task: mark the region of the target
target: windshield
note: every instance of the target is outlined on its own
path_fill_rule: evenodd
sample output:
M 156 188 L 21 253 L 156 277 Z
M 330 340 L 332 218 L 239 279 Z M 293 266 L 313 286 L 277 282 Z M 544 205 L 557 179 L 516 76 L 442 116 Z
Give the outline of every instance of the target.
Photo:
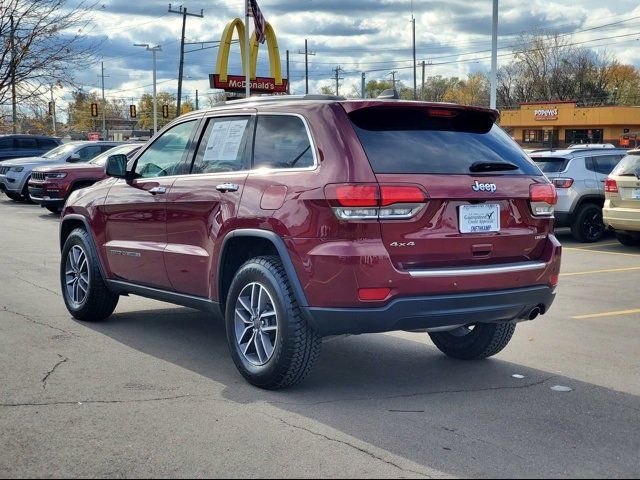
M 567 167 L 570 160 L 566 158 L 560 157 L 536 157 L 532 159 L 535 160 L 534 161 L 542 171 L 544 173 L 556 173 L 564 171 Z
M 509 167 L 491 173 L 513 175 L 540 175 L 540 172 L 530 159 L 502 129 L 493 123 L 493 119 L 484 112 L 462 111 L 452 113 L 438 109 L 377 107 L 357 110 L 349 115 L 357 134 L 375 173 L 444 174 L 471 174 L 475 163 L 513 164 Z
M 612 175 L 621 176 L 640 175 L 640 153 L 634 153 L 623 158 L 616 168 L 613 170 Z
M 129 156 L 136 151 L 142 146 L 140 145 L 124 145 L 115 147 L 99 155 L 89 162 L 90 164 L 98 166 L 105 166 L 108 158 L 112 155 L 123 154 Z
M 67 144 L 56 147 L 43 155 L 42 156 L 43 159 L 49 159 L 67 154 L 71 154 L 75 150 L 76 146 L 75 144 Z

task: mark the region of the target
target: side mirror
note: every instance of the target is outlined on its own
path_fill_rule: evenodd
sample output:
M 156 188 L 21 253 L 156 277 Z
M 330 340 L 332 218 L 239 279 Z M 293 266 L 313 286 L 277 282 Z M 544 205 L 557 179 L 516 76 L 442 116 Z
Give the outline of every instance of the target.
M 118 154 L 109 156 L 106 163 L 105 170 L 106 174 L 111 177 L 124 179 L 127 178 L 127 167 L 128 157 L 123 154 Z
M 76 163 L 81 161 L 82 160 L 78 154 L 72 154 L 67 160 L 68 163 Z

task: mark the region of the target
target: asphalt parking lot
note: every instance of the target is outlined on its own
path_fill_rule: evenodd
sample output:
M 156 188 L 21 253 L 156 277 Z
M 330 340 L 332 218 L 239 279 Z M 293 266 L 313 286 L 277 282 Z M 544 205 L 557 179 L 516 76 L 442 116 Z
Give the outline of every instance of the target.
M 301 386 L 282 392 L 263 392 L 244 383 L 227 352 L 222 323 L 196 311 L 134 297 L 122 299 L 112 319 L 95 325 L 75 322 L 65 309 L 58 287 L 58 218 L 36 206 L 13 203 L 3 196 L 0 200 L 0 477 L 273 477 L 639 477 L 640 461 L 640 248 L 623 247 L 611 236 L 595 245 L 579 245 L 563 232 L 558 234 L 565 247 L 559 296 L 550 314 L 518 327 L 512 344 L 496 358 L 478 364 L 455 361 L 442 356 L 423 334 L 400 333 L 333 338 L 324 342 L 321 360 L 311 377 Z M 570 393 L 551 390 L 555 386 L 570 387 Z

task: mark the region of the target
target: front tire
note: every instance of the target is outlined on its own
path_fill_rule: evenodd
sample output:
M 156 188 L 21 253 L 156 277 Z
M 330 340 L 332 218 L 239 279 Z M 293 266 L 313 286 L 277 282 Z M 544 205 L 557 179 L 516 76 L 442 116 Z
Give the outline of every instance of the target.
M 457 359 L 466 360 L 481 360 L 495 355 L 504 349 L 511 339 L 516 327 L 515 323 L 482 323 L 471 326 L 461 327 L 450 332 L 429 333 L 431 339 L 438 349 L 446 355 Z
M 636 236 L 615 231 L 616 237 L 621 244 L 627 246 L 640 246 L 640 235 Z
M 19 202 L 23 200 L 22 195 L 17 193 L 13 193 L 11 192 L 5 191 L 6 196 L 15 202 Z
M 600 240 L 603 236 L 606 230 L 606 226 L 604 225 L 602 208 L 595 204 L 589 203 L 580 207 L 576 214 L 571 226 L 571 231 L 574 239 L 582 243 L 594 243 Z
M 232 282 L 226 302 L 226 310 L 225 317 L 228 345 L 236 367 L 248 382 L 260 388 L 275 390 L 292 386 L 302 381 L 310 372 L 319 355 L 321 344 L 321 337 L 308 325 L 294 296 L 293 290 L 280 259 L 272 256 L 253 258 L 245 263 L 236 274 Z
M 90 237 L 86 230 L 79 228 L 72 231 L 66 240 L 63 248 L 60 269 L 60 278 L 63 297 L 68 310 L 75 319 L 83 321 L 100 321 L 109 317 L 115 309 L 120 296 L 109 291 L 102 277 L 99 267 L 99 260 L 93 250 Z
M 57 206 L 45 206 L 45 207 L 50 213 L 55 214 L 60 214 L 62 209 L 61 207 Z

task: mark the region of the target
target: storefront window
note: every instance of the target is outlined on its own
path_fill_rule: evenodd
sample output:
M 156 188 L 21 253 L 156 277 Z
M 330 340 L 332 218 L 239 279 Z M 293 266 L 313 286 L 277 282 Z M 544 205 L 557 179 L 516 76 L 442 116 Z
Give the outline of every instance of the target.
M 523 143 L 543 143 L 544 139 L 544 130 L 523 130 Z
M 566 132 L 565 142 L 568 144 L 594 144 L 603 143 L 603 129 L 567 129 Z

